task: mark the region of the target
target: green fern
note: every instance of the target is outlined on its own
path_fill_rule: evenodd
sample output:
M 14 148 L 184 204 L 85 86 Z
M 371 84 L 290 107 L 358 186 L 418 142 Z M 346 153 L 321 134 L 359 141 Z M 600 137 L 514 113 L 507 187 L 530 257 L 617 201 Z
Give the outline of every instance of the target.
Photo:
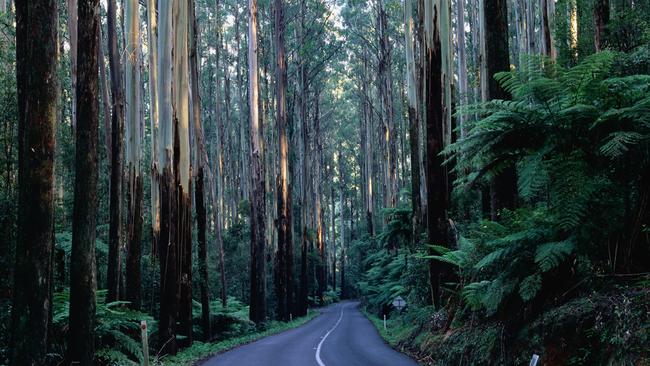
M 547 272 L 555 268 L 563 262 L 566 258 L 569 255 L 574 251 L 575 247 L 573 239 L 568 239 L 563 241 L 546 243 L 538 246 L 535 255 L 535 262 L 539 267 L 542 272 Z

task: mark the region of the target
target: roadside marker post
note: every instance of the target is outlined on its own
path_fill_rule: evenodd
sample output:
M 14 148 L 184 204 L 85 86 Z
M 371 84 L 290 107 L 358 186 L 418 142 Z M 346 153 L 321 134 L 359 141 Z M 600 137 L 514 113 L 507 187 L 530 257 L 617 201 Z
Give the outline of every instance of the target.
M 386 314 L 383 315 L 383 321 L 384 329 L 386 332 L 387 328 L 386 319 Z
M 540 356 L 536 354 L 533 354 L 531 360 L 529 364 L 529 366 L 537 366 L 538 361 Z
M 146 320 L 142 320 L 140 326 L 141 330 L 141 334 L 143 351 L 143 360 L 144 358 L 143 364 L 144 366 L 148 366 L 149 364 L 149 355 L 148 344 L 147 325 Z

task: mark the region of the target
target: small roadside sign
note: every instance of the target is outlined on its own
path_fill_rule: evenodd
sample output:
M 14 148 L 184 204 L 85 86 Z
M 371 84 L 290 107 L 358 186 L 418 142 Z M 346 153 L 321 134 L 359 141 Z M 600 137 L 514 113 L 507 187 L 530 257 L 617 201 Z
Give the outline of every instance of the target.
M 401 311 L 406 305 L 406 301 L 400 296 L 399 296 L 393 300 L 392 305 L 399 311 Z

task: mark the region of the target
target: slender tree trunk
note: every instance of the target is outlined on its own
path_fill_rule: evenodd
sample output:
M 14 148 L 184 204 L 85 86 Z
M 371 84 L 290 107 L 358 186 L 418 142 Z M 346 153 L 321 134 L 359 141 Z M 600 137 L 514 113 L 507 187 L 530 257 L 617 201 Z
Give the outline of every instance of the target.
M 207 223 L 206 225 L 207 217 L 205 205 L 204 174 L 209 165 L 207 159 L 207 153 L 205 149 L 203 126 L 201 121 L 199 79 L 199 73 L 197 55 L 197 47 L 199 32 L 195 11 L 195 0 L 189 0 L 189 23 L 191 31 L 189 60 L 190 64 L 192 99 L 192 119 L 194 123 L 195 147 L 195 153 L 197 165 L 197 173 L 195 177 L 195 199 L 196 205 L 198 248 L 199 259 L 200 291 L 202 314 L 202 322 L 204 337 L 208 341 L 211 337 L 210 310 L 209 295 L 209 283 L 206 240 Z M 214 225 L 219 225 L 217 220 Z M 191 251 L 187 254 L 191 256 Z
M 412 37 L 413 31 L 412 5 L 411 0 L 405 0 L 405 42 L 407 78 L 407 87 L 409 130 L 409 136 L 411 167 L 411 187 L 413 238 L 414 241 L 418 242 L 422 226 L 422 212 L 420 190 L 420 175 L 419 148 L 420 150 L 418 112 L 419 108 L 415 59 L 414 54 L 414 41 Z M 461 2 L 464 0 L 457 0 Z
M 333 172 L 334 170 L 332 166 L 331 172 L 331 176 L 330 195 L 331 207 L 330 211 L 331 223 L 331 234 L 330 241 L 332 257 L 331 261 L 332 261 L 331 273 L 332 285 L 333 291 L 336 291 L 336 235 L 335 212 L 335 200 L 333 178 Z
M 120 287 L 121 260 L 120 251 L 121 242 L 122 188 L 122 146 L 124 123 L 124 99 L 120 55 L 117 42 L 116 19 L 116 1 L 108 1 L 107 16 L 110 72 L 112 99 L 112 117 L 111 130 L 112 140 L 110 193 L 109 204 L 110 208 L 109 239 L 109 246 L 107 276 L 107 286 L 108 290 L 107 301 L 110 302 L 118 300 Z
M 224 172 L 224 155 L 227 153 L 225 139 L 226 131 L 222 115 L 220 94 L 218 84 L 216 90 L 215 106 L 217 114 L 216 116 L 217 126 L 216 130 L 220 132 L 219 147 L 218 152 L 219 184 L 218 197 L 213 197 L 213 206 L 215 226 L 215 235 L 219 251 L 221 286 L 220 295 L 223 308 L 227 307 L 227 285 L 225 267 L 225 254 L 222 237 L 222 230 L 224 226 L 226 214 L 225 210 L 226 206 L 224 202 L 224 188 L 226 180 Z M 221 43 L 220 21 L 219 8 L 219 0 L 217 0 L 215 8 L 216 15 L 217 41 L 216 66 L 217 80 L 220 61 L 220 54 L 224 49 Z M 224 86 L 227 95 L 226 112 L 226 121 L 230 121 L 229 87 Z M 227 67 L 224 70 L 224 79 L 226 79 Z M 224 84 L 229 84 L 229 81 L 224 80 Z M 218 198 L 218 203 L 214 200 Z
M 95 242 L 97 203 L 98 157 L 99 105 L 98 55 L 99 39 L 99 0 L 79 0 L 79 41 L 84 47 L 79 48 L 78 61 L 79 80 L 76 91 L 79 117 L 76 133 L 75 187 L 70 275 L 70 308 L 69 359 L 71 363 L 78 362 L 83 365 L 92 365 L 94 360 L 96 272 L 95 255 Z
M 307 210 L 308 166 L 308 128 L 306 106 L 307 91 L 305 66 L 303 62 L 298 62 L 299 66 L 299 98 L 300 108 L 299 112 L 301 124 L 301 168 L 302 172 L 301 177 L 301 264 L 300 291 L 300 295 L 298 303 L 298 315 L 306 315 L 308 311 L 309 270 L 308 265 Z M 299 34 L 301 48 L 304 43 L 305 33 L 306 0 L 301 0 L 301 4 Z M 301 60 L 299 51 L 298 56 L 300 61 Z
M 251 268 L 250 291 L 250 305 L 249 318 L 256 323 L 264 323 L 266 319 L 266 284 L 265 251 L 266 244 L 265 229 L 266 222 L 265 195 L 265 184 L 263 168 L 264 157 L 262 148 L 263 130 L 259 113 L 259 82 L 257 52 L 257 0 L 249 0 L 249 40 L 248 45 L 250 113 L 250 147 L 251 169 L 250 183 L 251 189 Z
M 385 174 L 386 196 L 383 200 L 387 203 L 386 207 L 395 207 L 397 203 L 397 159 L 396 136 L 393 106 L 392 83 L 392 68 L 390 43 L 388 33 L 388 17 L 383 5 L 383 1 L 379 1 L 379 21 L 378 21 L 380 36 L 380 64 L 379 68 L 380 78 L 380 87 L 381 101 L 383 106 L 384 126 L 384 144 L 386 149 L 385 153 L 386 159 Z
M 139 309 L 141 301 L 140 291 L 141 283 L 140 264 L 141 258 L 142 218 L 142 198 L 143 194 L 142 177 L 140 172 L 141 140 L 141 106 L 140 57 L 139 0 L 126 0 L 125 5 L 126 27 L 126 68 L 125 72 L 126 88 L 126 150 L 128 177 L 128 205 L 126 271 L 126 300 L 130 302 L 130 308 Z
M 289 179 L 289 147 L 287 133 L 286 88 L 287 73 L 286 66 L 285 43 L 284 4 L 283 0 L 275 0 L 275 8 L 274 27 L 276 54 L 276 116 L 278 135 L 280 170 L 277 180 L 277 218 L 278 244 L 277 261 L 279 266 L 277 284 L 278 311 L 280 319 L 287 321 L 293 308 L 293 295 L 292 291 L 293 275 L 293 259 L 291 207 L 291 189 Z
M 67 0 L 68 26 L 68 30 L 70 50 L 70 62 L 71 90 L 73 91 L 71 101 L 72 99 L 71 108 L 71 127 L 73 132 L 75 131 L 77 118 L 77 113 L 76 96 L 74 92 L 76 90 L 77 78 L 77 59 L 78 37 L 78 15 L 77 11 L 78 5 L 78 0 Z
M 345 184 L 343 168 L 343 159 L 341 150 L 339 150 L 338 161 L 339 185 L 339 204 L 340 214 L 339 218 L 340 222 L 340 239 L 341 243 L 340 245 L 341 251 L 339 268 L 340 270 L 340 278 L 341 298 L 345 299 L 347 296 L 345 278 L 345 265 L 346 247 L 345 214 Z
M 365 173 L 366 181 L 365 185 L 366 189 L 366 202 L 365 206 L 367 227 L 368 233 L 371 237 L 374 236 L 373 214 L 374 200 L 373 185 L 377 185 L 373 180 L 373 133 L 373 123 L 372 111 L 370 107 L 369 94 L 368 77 L 369 73 L 368 68 L 368 60 L 367 53 L 364 53 L 364 71 L 362 83 L 363 109 L 363 117 L 365 128 L 365 162 L 364 166 L 366 171 Z
M 104 130 L 104 141 L 107 157 L 107 162 L 110 168 L 110 163 L 112 155 L 111 130 L 111 110 L 109 92 L 109 85 L 106 74 L 105 59 L 102 43 L 102 28 L 100 24 L 100 44 L 98 48 L 98 55 L 100 82 L 101 94 L 103 106 Z
M 240 158 L 241 162 L 241 170 L 239 179 L 241 192 L 240 199 L 248 200 L 250 191 L 247 180 L 250 175 L 248 170 L 250 166 L 249 161 L 250 157 L 245 144 L 246 138 L 245 118 L 244 85 L 241 55 L 241 44 L 240 21 L 239 4 L 236 7 L 235 32 L 235 41 L 237 45 L 237 71 L 238 101 L 239 109 L 238 113 L 239 121 Z
M 440 29 L 440 21 L 438 17 L 440 2 L 436 1 L 436 4 L 425 3 L 425 44 L 423 48 L 426 53 L 425 85 L 426 107 L 426 149 L 427 157 L 426 161 L 427 209 L 427 228 L 428 244 L 447 246 L 447 169 L 442 165 L 443 159 L 440 154 L 444 147 L 444 132 L 443 101 L 442 58 L 440 35 L 448 31 Z M 440 293 L 440 285 L 441 263 L 431 260 L 429 264 L 429 277 L 432 302 L 437 309 L 441 308 Z
M 158 32 L 156 0 L 147 0 L 148 51 L 149 55 L 149 79 L 150 101 L 150 122 L 151 144 L 151 182 L 150 186 L 152 238 L 152 243 L 151 252 L 153 256 L 157 255 L 160 232 L 160 165 L 159 142 L 160 138 L 158 100 L 159 96 L 158 75 Z
M 552 23 L 549 16 L 549 6 L 548 4 L 549 0 L 541 0 L 540 8 L 541 8 L 542 40 L 543 40 L 542 45 L 543 54 L 548 57 L 554 57 L 552 36 L 551 35 L 551 27 Z
M 16 248 L 16 257 L 10 352 L 10 366 L 36 366 L 45 364 L 47 354 L 49 317 L 51 310 L 51 283 L 54 213 L 54 164 L 57 97 L 59 84 L 57 71 L 58 1 L 50 0 L 37 0 L 16 2 L 16 70 L 18 105 L 19 180 L 18 211 L 18 236 Z

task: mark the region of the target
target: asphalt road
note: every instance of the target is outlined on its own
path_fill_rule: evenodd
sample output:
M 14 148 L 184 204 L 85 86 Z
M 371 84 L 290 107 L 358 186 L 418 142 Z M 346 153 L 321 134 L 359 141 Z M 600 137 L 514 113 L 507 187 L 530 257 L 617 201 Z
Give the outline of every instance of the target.
M 205 362 L 203 366 L 347 366 L 418 366 L 413 360 L 389 347 L 379 335 L 374 327 L 357 308 L 359 302 L 344 302 L 321 309 L 322 314 L 303 326 L 239 347 L 214 357 Z

